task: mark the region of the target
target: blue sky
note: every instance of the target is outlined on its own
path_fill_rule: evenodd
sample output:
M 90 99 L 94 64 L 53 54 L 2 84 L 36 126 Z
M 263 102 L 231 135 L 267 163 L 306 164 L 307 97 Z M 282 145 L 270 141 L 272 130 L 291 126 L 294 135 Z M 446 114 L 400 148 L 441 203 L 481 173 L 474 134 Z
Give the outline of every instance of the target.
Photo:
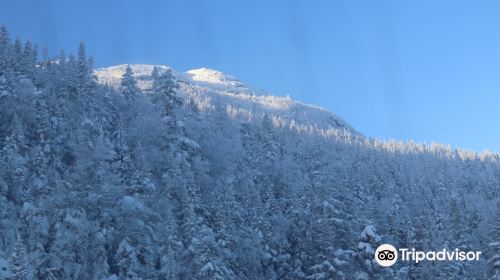
M 41 1 L 5 0 L 0 11 L 0 22 L 7 25 L 12 34 L 37 42 L 40 47 L 48 46 L 50 53 L 55 54 L 61 49 L 74 52 L 80 40 L 84 40 L 98 67 L 128 63 L 166 64 L 182 71 L 203 67 L 213 68 L 235 76 L 245 83 L 278 95 L 289 95 L 304 102 L 320 105 L 338 114 L 365 135 L 386 139 L 413 139 L 419 142 L 439 142 L 476 150 L 486 149 L 500 151 L 500 19 L 500 2 L 496 1 L 259 1 L 78 1 Z

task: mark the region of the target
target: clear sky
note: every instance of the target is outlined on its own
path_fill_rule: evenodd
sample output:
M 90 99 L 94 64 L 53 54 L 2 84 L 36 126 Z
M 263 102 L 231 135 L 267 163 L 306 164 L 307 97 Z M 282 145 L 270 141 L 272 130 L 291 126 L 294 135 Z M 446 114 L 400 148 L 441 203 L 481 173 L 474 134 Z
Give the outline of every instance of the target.
M 419 142 L 439 142 L 476 150 L 487 149 L 500 152 L 500 1 L 437 1 L 433 0 L 413 1 L 292 1 L 217 1 L 146 1 L 43 1 L 3 0 L 0 9 L 0 22 L 7 25 L 12 34 L 37 42 L 40 47 L 47 46 L 50 53 L 55 54 L 61 49 L 74 52 L 80 40 L 84 40 L 98 67 L 129 63 L 166 64 L 182 71 L 203 67 L 213 68 L 237 77 L 246 84 L 280 95 L 289 95 L 304 102 L 319 105 L 336 113 L 365 135 L 385 139 L 413 139 Z

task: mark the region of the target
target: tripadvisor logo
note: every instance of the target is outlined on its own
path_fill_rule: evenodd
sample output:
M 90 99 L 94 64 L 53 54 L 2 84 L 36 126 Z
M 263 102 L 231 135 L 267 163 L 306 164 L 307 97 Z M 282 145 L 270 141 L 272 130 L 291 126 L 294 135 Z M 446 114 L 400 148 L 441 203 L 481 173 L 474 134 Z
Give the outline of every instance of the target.
M 398 253 L 397 249 L 393 246 L 389 244 L 382 244 L 376 249 L 375 254 L 375 259 L 379 265 L 386 267 L 389 267 L 396 263 L 396 262 L 398 258 Z
M 393 246 L 389 244 L 382 244 L 376 249 L 374 257 L 378 264 L 384 267 L 389 267 L 393 265 L 397 262 L 398 258 L 402 261 L 413 262 L 418 263 L 422 261 L 478 261 L 482 251 L 461 251 L 458 249 L 453 250 L 443 249 L 439 251 L 416 251 L 414 248 L 410 250 L 407 248 L 403 248 L 397 249 Z

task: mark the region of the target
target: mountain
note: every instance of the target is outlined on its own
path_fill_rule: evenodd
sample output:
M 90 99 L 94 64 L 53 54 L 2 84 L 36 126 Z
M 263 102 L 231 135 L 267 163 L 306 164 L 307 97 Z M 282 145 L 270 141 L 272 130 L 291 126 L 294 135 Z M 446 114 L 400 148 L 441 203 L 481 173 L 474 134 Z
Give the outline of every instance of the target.
M 156 66 L 160 72 L 166 71 L 168 69 L 172 70 L 179 81 L 181 81 L 195 85 L 200 85 L 225 91 L 238 92 L 242 91 L 251 94 L 251 90 L 247 88 L 238 80 L 234 77 L 212 69 L 202 68 L 188 71 L 184 73 L 176 71 L 169 66 L 155 65 L 120 65 L 96 70 L 95 73 L 100 83 L 104 84 L 108 84 L 115 87 L 119 86 L 121 78 L 127 66 L 130 66 L 134 73 L 134 75 L 138 81 L 144 81 L 144 83 L 139 83 L 140 90 L 150 90 L 151 84 L 147 82 L 151 80 L 151 74 L 154 67 Z
M 82 42 L 76 55 L 39 59 L 32 43 L 12 42 L 6 27 L 0 28 L 0 202 L 0 279 L 413 279 L 498 279 L 500 269 L 500 155 L 491 152 L 478 153 L 437 144 L 425 145 L 412 142 L 386 141 L 364 137 L 332 112 L 283 97 L 277 97 L 254 90 L 232 77 L 214 70 L 201 69 L 180 73 L 166 66 L 124 65 L 95 70 Z M 481 259 L 472 261 L 407 261 L 400 259 L 391 267 L 379 266 L 375 260 L 375 249 L 383 243 L 419 251 L 482 251 Z
M 354 134 L 359 134 L 349 124 L 333 113 L 320 107 L 309 105 L 293 100 L 289 97 L 282 97 L 260 94 L 261 92 L 250 89 L 244 85 L 234 77 L 215 70 L 204 68 L 188 71 L 184 73 L 176 71 L 168 66 L 157 65 L 160 72 L 170 69 L 183 87 L 179 94 L 186 99 L 193 98 L 206 100 L 215 99 L 225 105 L 231 106 L 232 110 L 238 111 L 238 115 L 259 117 L 265 114 L 276 116 L 283 125 L 288 125 L 292 119 L 298 125 L 317 130 L 325 130 L 337 128 L 345 129 Z M 128 65 L 120 65 L 96 70 L 95 74 L 99 83 L 119 89 L 121 78 Z M 138 83 L 138 87 L 144 92 L 150 92 L 152 85 L 152 79 L 151 74 L 155 65 L 129 65 Z

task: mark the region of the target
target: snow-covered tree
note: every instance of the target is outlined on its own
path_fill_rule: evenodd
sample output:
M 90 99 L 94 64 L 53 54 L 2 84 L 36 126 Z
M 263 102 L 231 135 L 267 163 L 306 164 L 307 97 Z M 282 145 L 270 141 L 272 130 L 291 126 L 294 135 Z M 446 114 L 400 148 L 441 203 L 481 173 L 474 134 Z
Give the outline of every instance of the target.
M 181 104 L 181 100 L 177 94 L 179 86 L 177 81 L 171 69 L 167 69 L 162 73 L 153 81 L 155 91 L 158 96 L 160 104 L 164 107 L 164 111 L 167 116 L 173 116 L 173 109 Z
M 24 243 L 20 237 L 18 237 L 15 248 L 12 254 L 10 261 L 11 279 L 16 280 L 23 280 L 27 279 L 28 272 L 27 269 L 26 251 Z
M 357 253 L 356 258 L 359 263 L 357 270 L 354 275 L 355 279 L 361 280 L 370 279 L 370 277 L 375 275 L 377 269 L 375 266 L 377 265 L 374 260 L 375 250 L 378 246 L 380 244 L 381 238 L 376 232 L 375 227 L 371 224 L 365 226 L 364 230 L 361 232 L 359 241 L 357 249 Z
M 27 140 L 26 140 L 24 128 L 17 114 L 12 117 L 9 135 L 5 140 L 3 148 L 1 152 L 2 158 L 3 171 L 4 179 L 8 186 L 8 198 L 16 201 L 20 201 L 25 197 L 26 185 L 25 185 L 28 175 L 27 161 L 25 155 L 27 147 L 26 144 Z
M 496 212 L 495 219 L 493 222 L 493 226 L 490 234 L 492 238 L 492 242 L 489 245 L 489 250 L 491 256 L 488 261 L 489 263 L 490 274 L 490 279 L 496 279 L 494 280 L 500 279 L 500 202 L 497 202 Z
M 142 273 L 142 269 L 138 259 L 137 249 L 130 244 L 127 239 L 123 239 L 120 243 L 117 250 L 115 258 L 115 262 L 118 270 L 118 276 L 122 279 L 126 279 L 135 280 L 142 279 L 141 275 Z
M 21 73 L 25 75 L 29 78 L 32 79 L 34 78 L 34 74 L 36 63 L 36 50 L 32 45 L 30 41 L 27 41 L 25 44 L 22 55 L 21 56 L 20 65 L 20 69 Z
M 133 75 L 133 72 L 130 66 L 127 66 L 125 72 L 122 77 L 121 81 L 122 93 L 125 98 L 130 99 L 134 98 L 135 96 L 139 91 L 138 87 L 137 89 L 136 81 Z

